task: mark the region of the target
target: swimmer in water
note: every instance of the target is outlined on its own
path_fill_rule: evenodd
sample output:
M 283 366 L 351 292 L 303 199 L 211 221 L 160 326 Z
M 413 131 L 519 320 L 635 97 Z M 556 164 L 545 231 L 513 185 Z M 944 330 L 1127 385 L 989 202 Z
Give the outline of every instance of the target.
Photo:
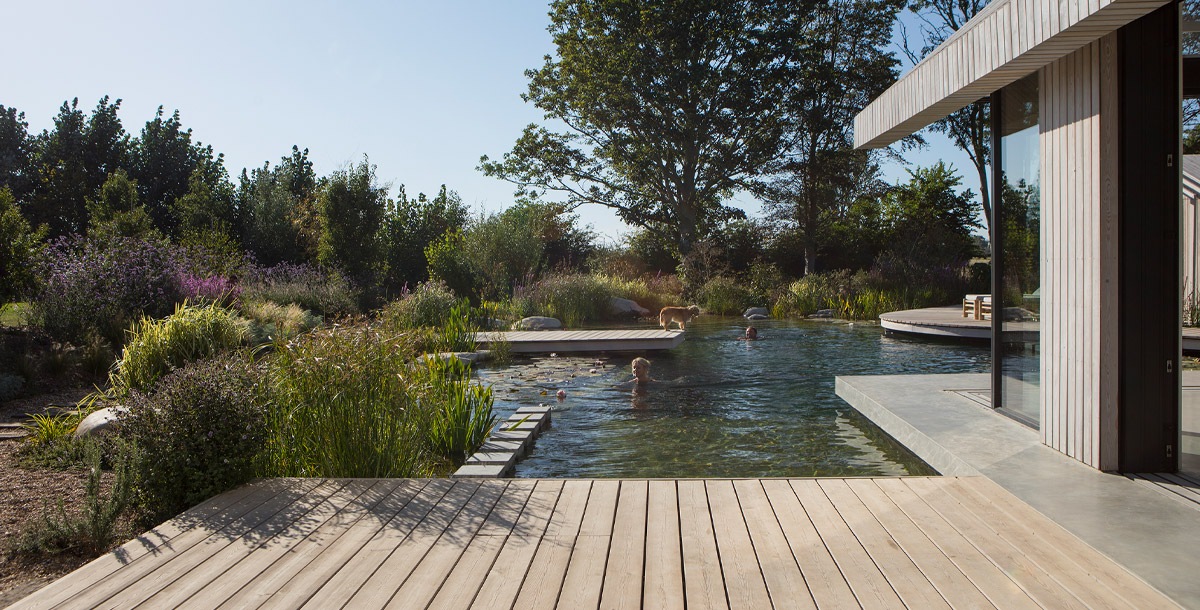
M 744 340 L 749 341 L 758 340 L 758 332 L 756 328 L 752 326 L 750 326 L 745 329 L 744 336 L 738 338 L 738 340 Z
M 652 381 L 650 374 L 650 361 L 642 357 L 636 357 L 631 364 L 631 368 L 634 378 L 631 382 L 638 384 L 644 384 Z

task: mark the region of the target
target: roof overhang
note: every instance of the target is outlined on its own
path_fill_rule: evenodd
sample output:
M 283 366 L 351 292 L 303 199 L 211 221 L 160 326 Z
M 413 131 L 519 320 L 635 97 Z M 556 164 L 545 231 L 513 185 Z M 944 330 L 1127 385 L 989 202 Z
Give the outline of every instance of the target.
M 881 148 L 897 141 L 1074 51 L 1167 4 L 1173 0 L 994 0 L 989 5 L 854 118 L 855 148 Z

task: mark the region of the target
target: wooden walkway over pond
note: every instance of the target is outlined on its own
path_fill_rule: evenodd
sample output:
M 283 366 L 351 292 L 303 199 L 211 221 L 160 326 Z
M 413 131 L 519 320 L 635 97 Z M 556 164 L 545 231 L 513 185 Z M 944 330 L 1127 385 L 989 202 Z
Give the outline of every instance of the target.
M 488 332 L 476 333 L 475 338 L 480 347 L 486 349 L 489 343 L 498 339 L 508 341 L 512 353 L 594 353 L 610 351 L 646 351 L 672 349 L 683 342 L 685 333 L 677 330 L 645 329 L 617 329 L 613 330 L 592 330 L 564 331 L 560 330 Z
M 961 478 L 664 480 L 265 480 L 216 497 L 20 601 L 13 608 L 384 608 L 922 608 L 1175 608 L 1154 589 L 983 477 Z

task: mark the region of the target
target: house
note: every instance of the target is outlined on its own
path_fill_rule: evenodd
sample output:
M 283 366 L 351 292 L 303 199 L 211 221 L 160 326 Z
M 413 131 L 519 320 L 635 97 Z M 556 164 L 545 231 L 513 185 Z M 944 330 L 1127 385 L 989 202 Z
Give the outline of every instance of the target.
M 1200 70 L 1181 54 L 1181 31 L 1194 29 L 1176 0 L 996 0 L 868 106 L 854 119 L 857 148 L 884 147 L 967 105 L 984 99 L 991 107 L 993 159 L 991 193 L 995 208 L 991 227 L 993 312 L 992 337 L 991 405 L 1003 413 L 1024 414 L 1035 421 L 1041 443 L 1096 470 L 1126 472 L 1177 472 L 1181 453 L 1181 296 L 1184 284 L 1181 207 L 1181 97 L 1200 88 Z M 1005 326 L 1037 321 L 1037 333 L 1008 333 Z M 1197 452 L 1200 438 L 1190 439 L 1189 451 Z

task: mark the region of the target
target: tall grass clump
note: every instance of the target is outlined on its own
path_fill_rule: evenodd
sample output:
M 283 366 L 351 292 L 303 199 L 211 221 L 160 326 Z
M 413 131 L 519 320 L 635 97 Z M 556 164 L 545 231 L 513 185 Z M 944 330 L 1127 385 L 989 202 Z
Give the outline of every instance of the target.
M 880 314 L 890 311 L 921 308 L 956 303 L 970 286 L 970 272 L 964 268 L 952 268 L 919 274 L 897 273 L 890 274 L 884 269 L 876 268 L 869 271 L 850 272 L 845 270 L 810 274 L 793 283 L 774 306 L 775 316 L 798 315 L 810 315 L 824 309 L 832 310 L 835 317 L 854 320 L 877 319 Z
M 608 285 L 595 276 L 587 274 L 551 274 L 531 285 L 524 287 L 518 287 L 514 293 L 514 300 L 527 298 L 537 315 L 543 315 L 559 319 L 566 326 L 577 326 L 584 322 L 606 319 L 610 314 L 610 293 Z
M 418 400 L 427 419 L 424 426 L 426 446 L 433 455 L 449 462 L 456 467 L 483 444 L 496 422 L 493 406 L 493 389 L 471 381 L 469 365 L 456 358 L 428 358 L 414 373 Z
M 270 301 L 242 302 L 239 308 L 241 315 L 249 321 L 248 336 L 249 342 L 256 345 L 276 341 L 288 341 L 303 333 L 321 325 L 323 319 L 295 304 L 280 305 Z
M 118 395 L 126 395 L 131 391 L 146 391 L 160 378 L 171 370 L 197 360 L 210 357 L 222 351 L 242 345 L 246 337 L 246 329 L 235 314 L 215 303 L 203 306 L 189 305 L 185 302 L 177 307 L 174 314 L 162 320 L 144 318 L 129 331 L 129 339 L 121 358 L 116 365 L 110 381 Z
M 357 313 L 357 292 L 349 280 L 343 275 L 335 271 L 327 271 L 305 264 L 280 263 L 269 267 L 248 264 L 241 286 L 241 297 L 246 301 L 269 301 L 282 305 L 295 304 L 304 309 L 333 317 Z
M 129 403 L 129 413 L 121 419 L 120 434 L 139 449 L 134 465 L 138 503 L 152 519 L 166 518 L 208 498 L 244 483 L 253 477 L 265 435 L 265 414 L 259 400 L 260 376 L 254 364 L 242 356 L 237 355 L 193 363 L 162 378 L 151 393 L 134 392 Z
M 459 304 L 459 299 L 443 281 L 431 280 L 419 284 L 413 291 L 404 293 L 401 298 L 386 305 L 380 315 L 387 325 L 397 329 L 409 329 L 440 326 L 446 321 L 452 308 Z
M 719 315 L 732 315 L 739 314 L 754 303 L 754 294 L 735 279 L 725 276 L 717 276 L 707 281 L 701 288 L 697 296 L 705 311 Z
M 279 347 L 266 360 L 267 389 L 266 404 L 267 439 L 261 469 L 265 476 L 331 477 L 407 477 L 431 475 L 431 468 L 423 443 L 420 409 L 411 390 L 414 334 L 393 334 L 362 323 L 315 330 Z

